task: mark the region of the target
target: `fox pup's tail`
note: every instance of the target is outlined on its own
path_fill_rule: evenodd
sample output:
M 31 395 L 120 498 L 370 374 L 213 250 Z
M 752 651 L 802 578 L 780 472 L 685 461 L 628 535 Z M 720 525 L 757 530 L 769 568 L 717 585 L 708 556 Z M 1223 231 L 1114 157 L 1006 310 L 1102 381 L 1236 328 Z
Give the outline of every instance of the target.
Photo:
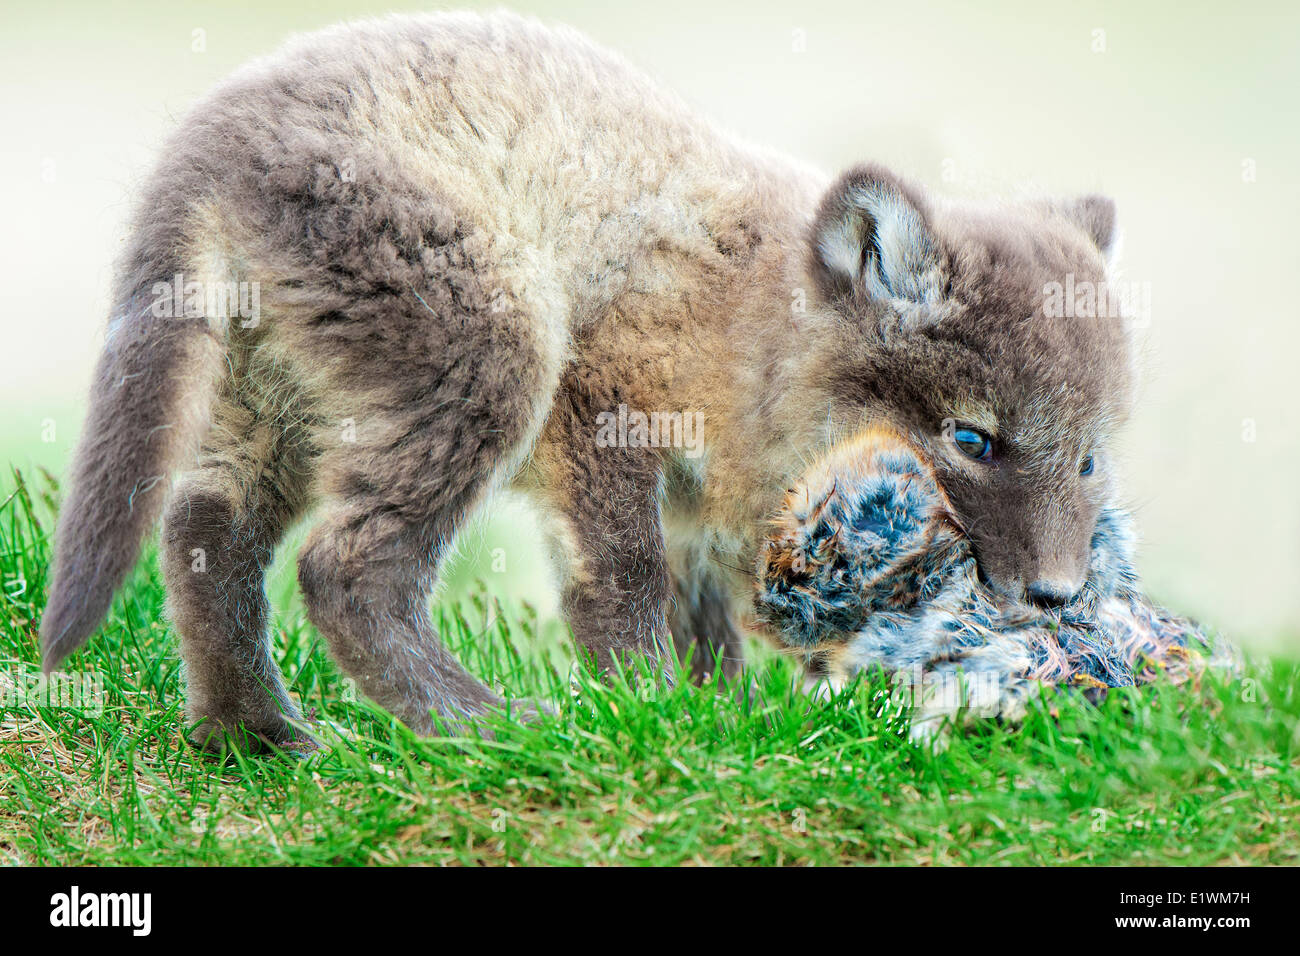
M 205 428 L 214 383 L 222 365 L 223 346 L 204 318 L 184 318 L 180 301 L 172 308 L 158 308 L 157 286 L 171 286 L 172 273 L 152 282 L 133 282 L 133 291 L 120 298 L 93 380 L 87 417 L 71 468 L 71 486 L 60 512 L 56 536 L 56 561 L 40 632 L 44 671 L 48 673 L 88 638 L 106 616 L 114 594 L 138 559 L 142 541 L 163 508 L 173 471 L 193 454 Z

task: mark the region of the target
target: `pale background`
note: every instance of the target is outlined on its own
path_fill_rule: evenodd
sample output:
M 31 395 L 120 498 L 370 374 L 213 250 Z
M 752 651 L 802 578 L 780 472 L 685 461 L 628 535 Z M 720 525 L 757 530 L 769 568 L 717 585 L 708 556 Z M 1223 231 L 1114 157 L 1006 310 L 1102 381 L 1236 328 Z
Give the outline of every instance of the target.
M 1144 531 L 1140 565 L 1152 593 L 1255 646 L 1300 654 L 1300 508 L 1294 488 L 1300 461 L 1292 382 L 1300 333 L 1294 289 L 1300 197 L 1297 92 L 1300 88 L 1300 17 L 1294 4 L 1080 3 L 1061 11 L 1041 3 L 723 2 L 521 2 L 514 9 L 576 26 L 628 55 L 720 122 L 753 140 L 782 148 L 831 171 L 863 159 L 881 160 L 942 193 L 983 194 L 1031 188 L 1069 193 L 1104 191 L 1116 198 L 1125 232 L 1124 279 L 1150 283 L 1152 300 L 1143 401 L 1125 448 L 1126 486 Z M 0 34 L 0 177 L 4 227 L 0 234 L 0 343 L 0 460 L 61 469 L 79 427 L 88 373 L 102 335 L 111 265 L 130 196 L 176 119 L 201 92 L 243 60 L 273 49 L 286 35 L 355 16 L 436 5 L 348 0 L 297 2 L 6 2 Z M 449 589 L 456 597 L 481 578 L 500 594 L 532 600 L 546 618 L 555 612 L 527 517 L 509 504 L 505 516 L 467 536 Z M 507 560 L 504 574 L 490 568 L 497 547 Z

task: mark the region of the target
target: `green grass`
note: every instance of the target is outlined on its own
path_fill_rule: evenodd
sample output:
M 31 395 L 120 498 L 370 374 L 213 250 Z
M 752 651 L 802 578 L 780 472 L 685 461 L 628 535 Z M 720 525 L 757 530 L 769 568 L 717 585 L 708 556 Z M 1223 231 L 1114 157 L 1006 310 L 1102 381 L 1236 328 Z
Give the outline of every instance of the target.
M 161 616 L 163 590 L 153 556 L 139 567 L 100 634 L 67 667 L 103 677 L 102 711 L 15 706 L 0 712 L 0 859 L 15 864 L 655 863 L 1195 864 L 1300 862 L 1296 815 L 1300 787 L 1300 668 L 1283 661 L 1252 665 L 1244 677 L 1112 693 L 1100 708 L 1063 693 L 1037 702 L 1022 728 L 987 725 L 956 738 L 940 753 L 910 745 L 898 720 L 881 716 L 872 701 L 883 685 L 865 682 L 829 703 L 815 703 L 797 690 L 788 661 L 761 657 L 745 700 L 690 686 L 640 691 L 622 680 L 604 687 L 584 673 L 570 678 L 569 651 L 553 637 L 539 637 L 527 611 L 489 615 L 482 603 L 441 612 L 442 631 L 472 670 L 515 695 L 540 695 L 558 703 L 560 715 L 526 728 L 499 721 L 495 739 L 420 739 L 356 696 L 329 661 L 296 600 L 280 606 L 275 646 L 292 689 L 316 716 L 325 747 L 307 758 L 210 758 L 186 745 L 176 641 Z M 14 477 L 0 509 L 0 568 L 5 586 L 0 629 L 0 674 L 11 678 L 36 671 L 36 632 L 46 576 L 52 495 Z

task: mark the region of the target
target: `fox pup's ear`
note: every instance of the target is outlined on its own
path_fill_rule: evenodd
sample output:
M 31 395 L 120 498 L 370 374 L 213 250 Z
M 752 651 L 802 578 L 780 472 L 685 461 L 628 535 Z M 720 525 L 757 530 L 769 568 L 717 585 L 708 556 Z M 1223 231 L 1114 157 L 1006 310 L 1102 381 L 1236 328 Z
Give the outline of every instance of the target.
M 1118 256 L 1119 246 L 1119 233 L 1115 203 L 1111 198 L 1095 193 L 1059 203 L 1055 207 L 1068 219 L 1078 226 L 1093 242 L 1102 253 L 1108 264 L 1113 263 Z
M 927 209 L 919 192 L 879 166 L 862 166 L 849 171 L 829 190 L 817 214 L 812 230 L 811 267 L 822 295 L 828 299 L 857 295 L 873 299 L 902 299 L 921 302 L 937 301 L 941 290 L 939 254 L 930 229 Z

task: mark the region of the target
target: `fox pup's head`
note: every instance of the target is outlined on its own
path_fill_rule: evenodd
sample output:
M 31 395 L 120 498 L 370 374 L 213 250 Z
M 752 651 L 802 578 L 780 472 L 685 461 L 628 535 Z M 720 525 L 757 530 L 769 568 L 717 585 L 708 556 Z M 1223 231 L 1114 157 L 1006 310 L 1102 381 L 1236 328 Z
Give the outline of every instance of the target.
M 930 457 L 975 551 L 981 574 L 994 589 L 1008 597 L 1056 605 L 1072 598 L 1084 584 L 1097 517 L 1108 496 L 1112 464 L 1107 445 L 1132 404 L 1131 343 L 1106 273 L 1115 243 L 1114 203 L 1102 197 L 990 207 L 938 206 L 881 168 L 854 169 L 840 180 L 824 200 L 812 228 L 810 266 L 821 300 L 829 310 L 832 345 L 817 376 L 828 387 L 837 422 L 890 424 L 908 434 Z

